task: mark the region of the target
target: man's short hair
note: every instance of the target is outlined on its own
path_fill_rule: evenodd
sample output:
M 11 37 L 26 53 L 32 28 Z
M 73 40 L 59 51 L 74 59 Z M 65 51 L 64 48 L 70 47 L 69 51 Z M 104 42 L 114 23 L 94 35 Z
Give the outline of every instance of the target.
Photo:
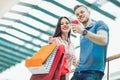
M 82 7 L 83 7 L 87 9 L 88 11 L 88 8 L 86 6 L 82 5 L 76 5 L 74 8 L 74 12 L 77 8 Z

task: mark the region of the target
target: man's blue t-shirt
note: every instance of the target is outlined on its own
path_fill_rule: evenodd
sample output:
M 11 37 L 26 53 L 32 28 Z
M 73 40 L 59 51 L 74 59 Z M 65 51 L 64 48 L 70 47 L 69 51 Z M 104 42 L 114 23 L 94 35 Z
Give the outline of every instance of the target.
M 103 46 L 95 43 L 90 40 L 86 37 L 81 35 L 80 42 L 80 59 L 78 67 L 77 66 L 76 71 L 79 71 L 92 70 L 100 71 L 104 73 L 105 65 L 106 61 L 106 57 L 108 42 L 107 45 Z M 98 32 L 96 31 L 102 30 L 106 30 L 104 31 L 108 32 L 108 39 L 109 37 L 109 30 L 107 25 L 102 21 L 98 21 L 94 23 L 93 23 L 85 29 L 87 29 L 87 30 L 96 34 Z M 109 43 L 109 38 L 108 41 Z

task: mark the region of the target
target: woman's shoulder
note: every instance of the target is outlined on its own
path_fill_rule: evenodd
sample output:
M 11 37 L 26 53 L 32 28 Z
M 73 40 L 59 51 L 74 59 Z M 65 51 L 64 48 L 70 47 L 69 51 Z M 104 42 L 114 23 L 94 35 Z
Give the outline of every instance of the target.
M 55 37 L 51 36 L 50 35 L 49 40 L 54 40 L 52 39 L 57 40 L 61 38 L 59 37 Z
M 49 40 L 49 43 L 58 43 L 58 42 L 60 39 L 60 37 L 56 37 L 50 36 L 48 40 Z

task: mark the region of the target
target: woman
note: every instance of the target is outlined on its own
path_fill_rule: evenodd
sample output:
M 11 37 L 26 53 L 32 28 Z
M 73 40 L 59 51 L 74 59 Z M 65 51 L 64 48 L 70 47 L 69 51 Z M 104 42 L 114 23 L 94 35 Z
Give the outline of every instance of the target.
M 70 71 L 71 65 L 73 64 L 75 67 L 77 64 L 77 62 L 75 57 L 75 53 L 73 45 L 70 40 L 70 35 L 71 31 L 70 28 L 71 30 L 70 25 L 70 20 L 66 17 L 60 17 L 57 24 L 57 27 L 53 36 L 54 37 L 49 37 L 49 43 L 57 43 L 58 45 L 62 45 L 61 44 L 65 46 L 65 56 L 67 60 L 68 67 L 69 73 Z M 69 74 L 63 73 L 61 73 L 61 77 L 60 80 L 69 80 Z M 61 69 L 64 70 L 64 69 L 65 68 Z

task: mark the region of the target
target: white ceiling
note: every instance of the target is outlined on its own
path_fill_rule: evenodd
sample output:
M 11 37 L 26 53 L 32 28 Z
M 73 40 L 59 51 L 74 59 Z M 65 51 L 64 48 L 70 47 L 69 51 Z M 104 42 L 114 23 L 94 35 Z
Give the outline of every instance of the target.
M 9 10 L 12 6 L 18 2 L 20 1 L 18 0 L 0 0 L 0 19 L 4 14 L 5 13 L 8 11 L 9 11 Z

